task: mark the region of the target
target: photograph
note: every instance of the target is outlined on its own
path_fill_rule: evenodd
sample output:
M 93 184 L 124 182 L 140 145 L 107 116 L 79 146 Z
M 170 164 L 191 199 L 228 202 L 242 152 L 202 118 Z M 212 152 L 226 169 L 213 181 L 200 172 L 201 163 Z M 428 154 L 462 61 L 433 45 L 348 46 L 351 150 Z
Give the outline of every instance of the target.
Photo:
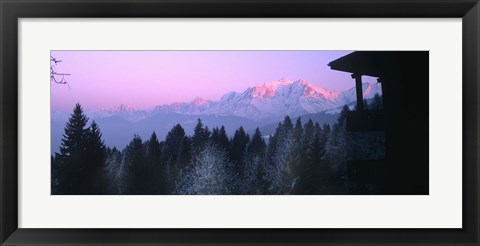
M 414 154 L 421 150 L 407 149 L 408 141 L 424 141 L 428 151 L 428 126 L 423 121 L 428 115 L 429 51 L 284 50 L 50 50 L 51 195 L 429 195 L 428 158 Z M 419 98 L 426 99 L 418 105 Z
M 480 245 L 479 201 L 480 35 L 480 0 L 404 0 L 357 1 L 345 0 L 194 1 L 147 0 L 98 1 L 84 0 L 0 0 L 0 95 L 0 245 L 269 245 Z

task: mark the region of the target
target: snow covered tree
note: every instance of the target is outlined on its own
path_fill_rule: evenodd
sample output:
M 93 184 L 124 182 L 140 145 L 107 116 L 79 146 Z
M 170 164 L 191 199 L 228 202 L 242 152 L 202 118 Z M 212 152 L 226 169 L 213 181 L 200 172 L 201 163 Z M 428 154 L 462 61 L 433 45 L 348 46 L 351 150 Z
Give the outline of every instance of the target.
M 183 172 L 177 186 L 176 194 L 185 194 L 208 195 L 230 194 L 227 183 L 228 177 L 228 173 L 226 169 L 226 165 L 228 161 L 227 153 L 223 150 L 211 143 L 206 143 L 200 151 L 194 154 L 191 161 Z
M 277 145 L 278 141 L 277 138 L 278 138 L 276 134 L 272 134 L 274 135 L 270 135 L 268 139 L 268 143 L 266 148 L 262 163 L 263 163 L 263 169 L 261 173 L 261 186 L 258 187 L 261 189 L 260 193 L 263 194 L 270 194 L 270 188 L 272 185 L 273 180 L 272 179 L 273 173 L 275 169 L 275 165 L 274 159 L 273 157 L 277 150 Z M 281 122 L 277 125 L 277 129 L 281 128 L 282 126 Z
M 293 135 L 293 126 L 290 117 L 286 116 L 282 124 L 280 124 L 276 130 L 275 135 L 276 141 L 270 144 L 275 144 L 274 152 L 271 158 L 271 163 L 268 164 L 266 168 L 266 174 L 269 185 L 268 193 L 273 194 L 290 194 L 292 191 L 296 181 L 295 177 L 292 173 L 293 153 L 294 142 Z
M 119 184 L 118 175 L 122 161 L 122 153 L 115 147 L 112 148 L 114 149 L 107 148 L 106 151 L 106 157 L 107 155 L 106 162 L 106 175 L 108 183 L 107 192 L 109 194 L 120 194 L 119 189 Z
M 336 122 L 333 126 L 330 132 L 330 135 L 327 142 L 327 147 L 326 151 L 328 160 L 331 165 L 331 167 L 337 176 L 345 180 L 346 178 L 346 171 L 347 153 L 347 141 L 346 120 L 346 116 L 349 109 L 345 104 Z

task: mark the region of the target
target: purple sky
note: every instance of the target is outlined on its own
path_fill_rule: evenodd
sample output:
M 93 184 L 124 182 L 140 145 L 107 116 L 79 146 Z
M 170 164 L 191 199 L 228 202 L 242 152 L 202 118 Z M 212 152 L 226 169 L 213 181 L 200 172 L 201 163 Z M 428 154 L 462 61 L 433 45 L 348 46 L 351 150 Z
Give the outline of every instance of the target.
M 284 77 L 294 80 L 302 79 L 326 89 L 340 91 L 354 87 L 354 82 L 350 74 L 332 70 L 326 65 L 331 61 L 347 54 L 352 51 L 52 51 L 51 55 L 62 62 L 58 64 L 56 68 L 58 72 L 72 74 L 66 78 L 70 86 L 51 83 L 51 96 L 52 110 L 70 112 L 73 108 L 75 103 L 80 102 L 85 110 L 95 110 L 117 106 L 123 103 L 139 109 L 151 108 L 157 105 L 179 102 L 189 102 L 197 96 L 212 100 L 218 100 L 224 94 L 231 91 L 241 92 L 249 87 L 280 79 Z M 373 82 L 366 78 L 363 82 Z

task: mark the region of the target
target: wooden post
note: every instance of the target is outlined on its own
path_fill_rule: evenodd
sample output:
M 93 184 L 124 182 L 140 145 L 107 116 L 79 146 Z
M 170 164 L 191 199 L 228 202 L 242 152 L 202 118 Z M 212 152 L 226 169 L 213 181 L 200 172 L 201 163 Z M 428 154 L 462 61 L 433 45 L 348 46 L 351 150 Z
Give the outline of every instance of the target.
M 362 75 L 358 74 L 352 74 L 351 77 L 355 79 L 356 84 L 356 88 L 357 106 L 357 111 L 363 111 L 364 109 L 363 95 L 362 80 Z

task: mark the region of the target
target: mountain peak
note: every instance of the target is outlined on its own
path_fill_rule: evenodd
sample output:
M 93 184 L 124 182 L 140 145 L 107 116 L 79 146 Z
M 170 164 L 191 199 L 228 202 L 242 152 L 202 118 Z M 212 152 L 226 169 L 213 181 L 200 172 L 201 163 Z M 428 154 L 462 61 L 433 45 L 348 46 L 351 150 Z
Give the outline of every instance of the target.
M 293 83 L 293 81 L 285 77 L 284 77 L 280 79 L 279 80 L 266 82 L 264 85 L 289 85 Z
M 209 101 L 205 99 L 197 96 L 197 97 L 194 98 L 193 103 L 196 106 L 200 106 L 208 102 Z
M 283 84 L 291 84 L 293 81 L 286 77 L 283 77 L 277 81 Z
M 122 104 L 119 105 L 114 107 L 110 110 L 106 110 L 108 111 L 117 112 L 131 112 L 136 110 L 135 108 L 127 104 L 122 103 Z
M 306 81 L 302 79 L 298 80 L 294 82 L 297 83 L 301 85 L 309 85 L 311 84 Z
M 275 96 L 276 91 L 279 86 L 288 86 L 293 84 L 294 82 L 293 81 L 285 77 L 278 80 L 274 81 L 265 82 L 265 83 L 251 88 L 251 96 L 252 98 L 265 99 Z
M 249 88 L 242 92 L 230 92 L 223 95 L 220 100 L 216 101 L 207 100 L 201 97 L 196 97 L 191 102 L 175 103 L 156 107 L 152 112 L 146 112 L 152 115 L 159 112 L 171 112 L 183 115 L 231 115 L 256 120 L 270 119 L 288 114 L 294 116 L 310 113 L 316 113 L 332 109 L 354 102 L 356 99 L 356 91 L 355 87 L 345 91 L 331 91 L 301 79 L 293 81 L 287 78 L 263 83 Z M 381 93 L 381 87 L 364 82 L 363 86 L 364 98 L 368 99 L 374 96 L 375 93 Z M 123 104 L 123 108 L 129 108 L 129 107 Z

